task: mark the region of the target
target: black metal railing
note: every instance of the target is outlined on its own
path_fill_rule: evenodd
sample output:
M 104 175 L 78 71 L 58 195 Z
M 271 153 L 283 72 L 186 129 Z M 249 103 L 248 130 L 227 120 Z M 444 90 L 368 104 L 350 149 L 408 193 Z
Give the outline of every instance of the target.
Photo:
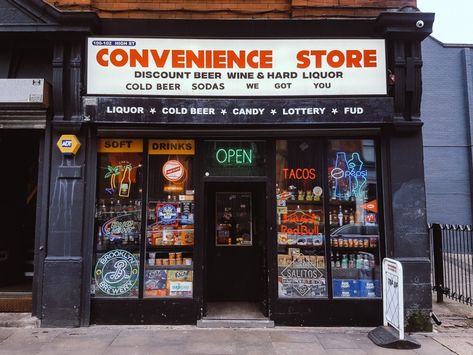
M 432 280 L 433 290 L 437 295 L 437 302 L 443 302 L 444 295 L 451 299 L 473 306 L 472 291 L 473 267 L 473 231 L 472 226 L 467 225 L 429 224 L 429 230 L 431 241 Z

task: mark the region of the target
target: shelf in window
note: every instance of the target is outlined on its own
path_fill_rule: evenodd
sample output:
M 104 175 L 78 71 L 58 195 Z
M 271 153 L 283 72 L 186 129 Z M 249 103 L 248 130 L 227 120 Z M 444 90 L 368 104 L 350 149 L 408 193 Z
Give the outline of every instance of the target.
M 352 252 L 359 251 L 375 251 L 379 248 L 377 246 L 375 247 L 333 247 L 332 245 L 331 249 L 335 252 L 342 251 L 348 251 Z
M 351 201 L 349 200 L 330 200 L 329 203 L 331 205 L 338 206 L 336 205 L 347 206 L 355 206 L 356 204 L 356 200 Z
M 110 251 L 119 249 L 124 250 L 126 250 L 132 252 L 139 252 L 140 248 L 139 244 L 132 245 L 114 244 L 111 244 L 107 245 L 97 246 L 96 251 L 97 253 L 102 252 L 104 253 Z
M 290 248 L 309 249 L 323 249 L 325 248 L 324 245 L 301 245 L 293 244 L 295 245 L 283 244 L 278 244 L 278 248 Z
M 317 201 L 313 200 L 286 200 L 286 204 L 289 205 L 322 205 L 323 203 L 323 201 L 321 200 Z
M 193 270 L 193 265 L 146 265 L 147 270 L 148 269 L 159 270 Z
M 171 251 L 175 250 L 182 251 L 192 251 L 194 247 L 194 245 L 151 245 L 147 244 L 147 250 L 150 251 L 161 251 L 159 250 L 166 251 Z

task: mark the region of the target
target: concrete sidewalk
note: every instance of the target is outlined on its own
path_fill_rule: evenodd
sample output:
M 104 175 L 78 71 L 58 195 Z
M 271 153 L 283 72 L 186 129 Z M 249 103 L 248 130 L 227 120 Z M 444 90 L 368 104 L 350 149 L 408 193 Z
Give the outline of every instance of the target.
M 437 355 L 450 354 L 473 354 L 473 346 L 466 344 L 473 341 L 473 329 L 467 329 L 463 332 L 415 334 L 414 338 L 421 343 L 422 348 L 414 350 L 394 350 L 381 348 L 373 344 L 366 336 L 370 328 L 308 328 L 278 327 L 271 329 L 201 329 L 194 326 L 177 326 L 173 327 L 157 326 L 92 326 L 87 328 L 67 329 L 23 328 L 0 328 L 0 355 L 26 354 L 30 355 L 107 354 L 113 355 L 154 354 L 178 355 L 183 354 L 332 354 L 351 354 L 355 355 L 370 354 L 433 354 Z

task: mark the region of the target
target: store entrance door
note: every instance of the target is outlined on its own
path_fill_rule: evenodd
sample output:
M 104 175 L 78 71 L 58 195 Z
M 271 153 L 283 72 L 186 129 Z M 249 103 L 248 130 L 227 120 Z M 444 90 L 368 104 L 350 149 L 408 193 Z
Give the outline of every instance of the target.
M 206 237 L 207 241 L 206 256 L 206 273 L 207 279 L 205 292 L 208 305 L 214 302 L 224 303 L 241 302 L 257 305 L 261 312 L 265 315 L 266 293 L 267 286 L 264 280 L 267 273 L 265 257 L 265 209 L 266 205 L 265 192 L 266 188 L 265 183 L 233 182 L 229 183 L 208 183 L 206 187 L 206 216 L 207 226 Z
M 39 132 L 33 131 L 20 131 L 0 130 L 0 155 L 4 168 L 0 176 L 0 185 L 2 189 L 1 207 L 3 222 L 3 229 L 0 238 L 0 312 L 32 312 L 32 295 L 35 231 L 36 199 L 38 168 L 38 155 L 40 140 Z

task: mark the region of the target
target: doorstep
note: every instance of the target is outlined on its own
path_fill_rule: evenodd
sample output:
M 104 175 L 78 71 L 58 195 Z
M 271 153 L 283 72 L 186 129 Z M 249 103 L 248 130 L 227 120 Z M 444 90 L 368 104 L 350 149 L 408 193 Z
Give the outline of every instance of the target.
M 254 319 L 212 319 L 204 318 L 197 321 L 197 327 L 200 328 L 274 328 L 274 321 L 267 319 L 260 319 L 262 318 Z
M 32 316 L 31 313 L 12 313 L 9 312 L 5 313 L 0 313 L 0 327 L 7 327 L 30 328 L 40 328 L 40 320 L 37 318 Z

